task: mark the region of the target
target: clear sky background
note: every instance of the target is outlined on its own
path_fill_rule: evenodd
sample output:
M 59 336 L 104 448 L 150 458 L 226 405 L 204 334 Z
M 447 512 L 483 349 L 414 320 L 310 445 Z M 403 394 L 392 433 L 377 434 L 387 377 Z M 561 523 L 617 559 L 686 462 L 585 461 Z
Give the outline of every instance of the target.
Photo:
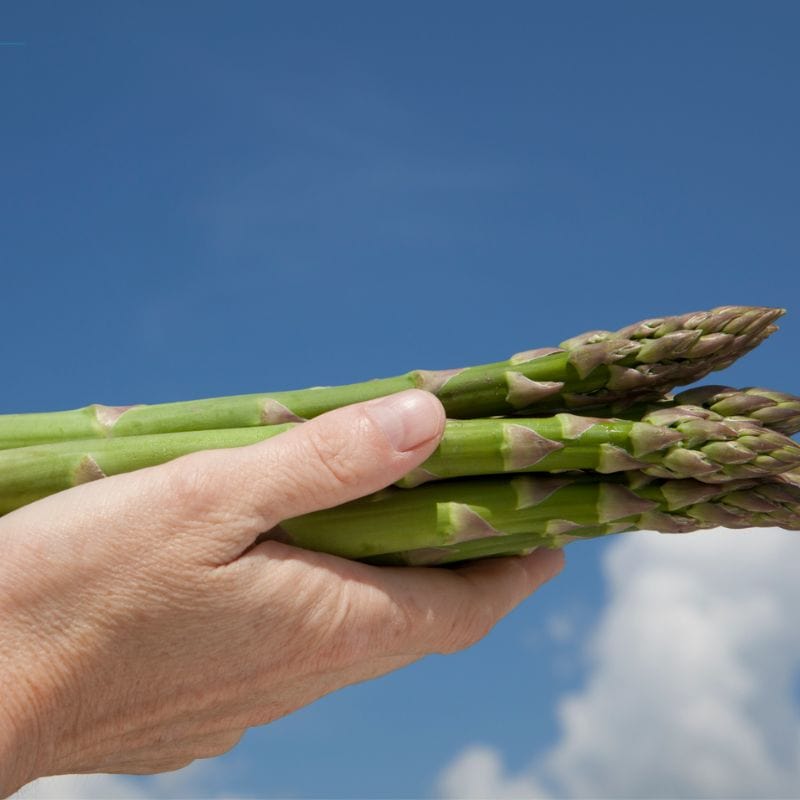
M 0 413 L 158 401 L 347 382 L 419 369 L 477 364 L 562 340 L 587 329 L 620 327 L 637 319 L 734 303 L 786 306 L 781 332 L 714 382 L 768 386 L 800 394 L 800 47 L 800 3 L 266 2 L 4 2 L 0 7 L 0 349 L 4 366 Z M 427 660 L 392 676 L 337 693 L 283 721 L 250 732 L 231 754 L 161 778 L 70 778 L 29 787 L 25 797 L 663 797 L 796 796 L 800 791 L 799 634 L 796 623 L 800 545 L 790 534 L 755 533 L 667 537 L 644 535 L 570 546 L 566 571 L 467 653 Z

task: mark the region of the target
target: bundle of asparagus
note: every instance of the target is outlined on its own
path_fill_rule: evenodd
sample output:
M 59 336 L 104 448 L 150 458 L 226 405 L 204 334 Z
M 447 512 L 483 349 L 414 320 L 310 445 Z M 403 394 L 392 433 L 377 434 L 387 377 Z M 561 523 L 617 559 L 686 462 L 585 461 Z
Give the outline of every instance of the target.
M 191 451 L 246 445 L 271 437 L 330 409 L 410 388 L 424 388 L 440 397 L 448 416 L 444 437 L 431 457 L 394 487 L 346 505 L 290 520 L 264 535 L 343 556 L 393 564 L 436 564 L 562 545 L 568 541 L 639 529 L 680 532 L 710 527 L 776 526 L 800 530 L 800 446 L 790 436 L 800 430 L 800 398 L 766 389 L 709 386 L 670 395 L 671 390 L 727 366 L 771 335 L 782 310 L 756 307 L 721 307 L 710 311 L 644 321 L 615 332 L 595 331 L 564 341 L 560 347 L 531 350 L 494 364 L 435 372 L 420 370 L 397 377 L 350 385 L 145 406 L 117 407 L 94 405 L 71 411 L 0 416 L 0 514 L 85 481 L 161 463 Z

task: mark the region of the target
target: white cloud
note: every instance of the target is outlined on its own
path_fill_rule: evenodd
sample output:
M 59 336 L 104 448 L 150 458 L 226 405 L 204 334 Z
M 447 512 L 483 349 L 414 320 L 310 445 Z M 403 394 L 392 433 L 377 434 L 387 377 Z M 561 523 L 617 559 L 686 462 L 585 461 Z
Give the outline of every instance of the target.
M 11 800 L 109 800 L 113 799 L 128 800 L 149 800 L 160 796 L 146 791 L 131 779 L 121 776 L 105 775 L 68 775 L 40 779 L 28 785 L 12 796 Z
M 530 768 L 517 776 L 506 773 L 499 753 L 489 748 L 469 747 L 440 775 L 439 793 L 446 797 L 541 797 L 546 786 L 554 796 L 608 798 L 675 797 L 800 797 L 800 714 L 794 699 L 794 682 L 800 663 L 800 626 L 795 618 L 800 607 L 800 561 L 797 537 L 784 531 L 760 530 L 747 532 L 718 531 L 684 536 L 624 535 L 608 552 L 605 565 L 610 600 L 589 645 L 590 675 L 583 689 L 558 701 L 561 733 L 553 748 L 536 756 Z
M 551 615 L 546 621 L 546 629 L 549 636 L 552 641 L 557 644 L 568 644 L 577 636 L 577 623 L 574 614 L 564 611 L 560 611 Z
M 548 795 L 538 785 L 532 773 L 515 776 L 507 775 L 500 755 L 493 748 L 476 745 L 472 745 L 462 752 L 456 760 L 446 767 L 439 777 L 438 785 L 439 793 L 444 797 L 462 800 L 510 800 L 526 798 L 544 798 Z
M 180 770 L 147 777 L 143 781 L 122 775 L 107 774 L 54 776 L 37 780 L 24 787 L 8 800 L 173 800 L 177 798 L 192 798 L 211 797 L 215 800 L 236 800 L 231 797 L 219 795 L 209 795 L 207 788 L 208 780 L 218 768 L 214 760 L 199 760 Z

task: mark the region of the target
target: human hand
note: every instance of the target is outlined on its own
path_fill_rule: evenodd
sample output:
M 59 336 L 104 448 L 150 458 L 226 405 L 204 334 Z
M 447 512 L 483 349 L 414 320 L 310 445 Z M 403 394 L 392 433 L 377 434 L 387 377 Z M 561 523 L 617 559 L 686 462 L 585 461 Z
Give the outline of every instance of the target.
M 561 552 L 545 551 L 525 557 L 490 560 L 452 570 L 373 567 L 256 538 L 284 519 L 346 502 L 389 485 L 429 456 L 444 430 L 444 411 L 433 395 L 415 390 L 334 411 L 258 445 L 192 454 L 163 465 L 82 485 L 24 507 L 0 519 L 0 694 L 0 797 L 39 776 L 77 772 L 149 773 L 172 770 L 232 748 L 248 727 L 270 722 L 338 688 L 389 672 L 431 653 L 451 653 L 478 641 L 497 621 L 562 567 Z

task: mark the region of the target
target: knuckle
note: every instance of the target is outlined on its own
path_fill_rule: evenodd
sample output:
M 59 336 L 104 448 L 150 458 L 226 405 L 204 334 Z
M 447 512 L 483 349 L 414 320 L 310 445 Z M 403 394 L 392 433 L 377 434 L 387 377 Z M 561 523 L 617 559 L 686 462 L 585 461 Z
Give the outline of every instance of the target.
M 400 596 L 383 597 L 384 602 L 376 607 L 371 626 L 372 634 L 372 654 L 387 655 L 423 655 L 427 653 L 439 652 L 440 647 L 448 647 L 451 638 L 450 630 L 457 619 L 457 615 L 447 616 L 454 621 L 449 623 L 443 621 L 442 615 L 431 607 L 420 603 L 414 594 L 408 593 Z M 448 633 L 443 636 L 442 629 L 447 628 Z
M 411 649 L 416 651 L 416 645 L 420 640 L 425 638 L 425 631 L 432 621 L 432 613 L 427 609 L 422 609 L 412 596 L 390 602 L 390 608 L 386 611 L 382 627 L 382 643 L 394 654 L 399 654 Z
M 342 668 L 359 661 L 368 649 L 368 631 L 363 622 L 363 614 L 347 591 L 338 589 L 332 591 L 318 603 L 314 611 L 316 618 L 311 630 L 316 631 L 315 639 L 318 658 L 327 667 Z
M 350 490 L 357 487 L 362 478 L 353 457 L 352 440 L 342 435 L 309 427 L 306 438 L 307 443 L 315 459 L 323 469 L 335 487 Z
M 407 648 L 408 642 L 412 640 L 419 625 L 418 616 L 406 605 L 392 600 L 384 595 L 380 595 L 367 605 L 364 614 L 364 628 L 366 635 L 362 644 L 367 654 L 384 656 L 402 654 Z
M 284 641 L 285 645 L 280 665 L 275 668 L 281 673 L 285 666 L 303 664 L 303 670 L 327 669 L 337 664 L 350 648 L 350 633 L 356 622 L 352 605 L 338 580 L 331 580 L 330 573 L 313 565 L 315 553 L 301 563 L 286 559 L 279 566 L 278 580 L 274 583 L 284 590 L 287 585 L 292 587 L 292 604 L 296 612 L 288 617 L 274 619 L 276 636 Z M 274 586 L 267 589 L 266 595 L 259 595 L 258 605 L 275 606 Z M 267 551 L 271 543 L 259 546 Z
M 170 463 L 160 478 L 169 503 L 181 516 L 198 517 L 204 517 L 213 511 L 215 507 L 215 499 L 211 480 L 200 459 L 191 454 L 177 459 Z
M 403 604 L 391 603 L 382 623 L 381 627 L 384 641 L 394 654 L 402 651 L 403 647 L 413 636 L 418 624 L 417 618 L 409 608 Z
M 469 648 L 486 636 L 493 628 L 495 621 L 489 610 L 481 606 L 473 606 L 468 610 L 452 616 L 441 640 L 439 652 L 446 654 L 453 654 Z
M 318 600 L 312 613 L 315 618 L 308 629 L 315 639 L 314 648 L 319 659 L 326 667 L 339 669 L 350 667 L 376 655 L 387 655 L 401 652 L 413 626 L 412 619 L 404 608 L 391 600 L 377 588 L 363 585 L 353 586 L 345 581 L 338 582 L 335 588 L 329 587 L 324 595 L 318 595 Z

